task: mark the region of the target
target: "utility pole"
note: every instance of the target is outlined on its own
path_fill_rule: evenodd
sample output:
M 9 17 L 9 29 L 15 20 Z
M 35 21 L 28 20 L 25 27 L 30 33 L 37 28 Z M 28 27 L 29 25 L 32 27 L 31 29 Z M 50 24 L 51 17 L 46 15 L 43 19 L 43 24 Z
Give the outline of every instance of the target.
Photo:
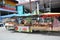
M 49 0 L 49 8 L 50 8 L 49 12 L 51 12 L 51 0 Z
M 32 4 L 31 6 L 31 0 L 29 0 L 30 4 L 30 10 L 32 13 L 32 6 L 31 8 Z
M 44 12 L 45 14 L 46 9 L 46 5 L 45 0 L 43 0 Z

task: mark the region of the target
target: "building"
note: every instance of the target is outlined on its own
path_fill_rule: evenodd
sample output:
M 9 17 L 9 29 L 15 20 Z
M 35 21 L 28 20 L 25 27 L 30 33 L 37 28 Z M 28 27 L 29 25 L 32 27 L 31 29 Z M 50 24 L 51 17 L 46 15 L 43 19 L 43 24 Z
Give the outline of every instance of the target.
M 16 5 L 18 2 L 14 0 L 0 0 L 0 16 L 2 16 L 12 14 L 16 13 Z
M 60 0 L 36 0 L 39 1 L 39 10 L 41 11 L 49 11 L 49 7 L 51 10 L 51 12 L 60 12 Z M 31 2 L 32 11 L 35 10 L 36 10 L 36 2 Z M 30 9 L 30 3 L 26 2 L 28 3 L 23 2 L 25 3 L 20 3 L 22 4 L 28 9 Z M 45 10 L 45 9 L 46 9 L 47 10 Z
M 56 13 L 54 12 L 59 13 L 60 11 L 60 5 L 59 7 L 60 3 L 60 0 L 38 0 L 36 1 L 31 1 L 31 5 L 30 6 L 30 2 L 24 2 L 17 5 L 17 13 L 20 17 L 20 15 L 24 15 L 25 17 L 25 15 L 34 14 L 38 14 L 48 12 Z M 39 11 L 41 12 L 37 13 L 36 9 L 37 11 L 37 1 L 39 5 Z M 33 10 L 30 10 L 31 9 Z M 31 13 L 31 11 L 32 11 L 32 12 Z

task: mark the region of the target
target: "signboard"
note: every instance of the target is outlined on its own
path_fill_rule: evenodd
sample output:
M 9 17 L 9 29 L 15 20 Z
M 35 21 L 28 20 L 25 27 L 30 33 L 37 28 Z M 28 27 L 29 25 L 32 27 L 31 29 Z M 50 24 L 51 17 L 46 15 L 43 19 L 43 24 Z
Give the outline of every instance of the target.
M 17 9 L 18 14 L 22 15 L 24 13 L 23 9 L 23 5 L 19 5 L 18 4 Z
M 18 28 L 20 29 L 18 29 L 21 33 L 21 31 L 24 32 L 29 32 L 29 26 L 19 26 Z

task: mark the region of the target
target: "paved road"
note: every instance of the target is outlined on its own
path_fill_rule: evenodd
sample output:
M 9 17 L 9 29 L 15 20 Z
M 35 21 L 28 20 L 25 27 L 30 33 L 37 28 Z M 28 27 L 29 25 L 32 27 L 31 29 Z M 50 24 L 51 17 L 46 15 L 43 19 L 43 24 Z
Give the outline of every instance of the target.
M 7 31 L 4 27 L 0 27 L 0 40 L 60 40 L 60 33 L 19 33 L 17 32 Z

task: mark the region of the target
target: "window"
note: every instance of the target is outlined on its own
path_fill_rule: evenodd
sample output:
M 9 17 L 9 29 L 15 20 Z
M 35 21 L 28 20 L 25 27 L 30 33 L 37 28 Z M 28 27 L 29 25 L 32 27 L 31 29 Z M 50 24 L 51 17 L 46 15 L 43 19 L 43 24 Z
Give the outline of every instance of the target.
M 1 11 L 1 16 L 12 14 L 13 14 L 13 12 Z
M 55 12 L 60 13 L 60 7 L 58 8 L 53 8 L 52 7 L 51 12 Z
M 29 9 L 25 7 L 24 8 L 24 12 L 26 13 L 30 13 L 31 12 L 30 9 Z
M 1 16 L 8 15 L 8 12 L 2 11 L 1 12 Z
M 3 6 L 3 4 L 4 3 L 0 2 L 0 6 Z
M 16 6 L 12 6 L 9 4 L 5 4 L 6 7 L 12 8 L 16 8 Z

